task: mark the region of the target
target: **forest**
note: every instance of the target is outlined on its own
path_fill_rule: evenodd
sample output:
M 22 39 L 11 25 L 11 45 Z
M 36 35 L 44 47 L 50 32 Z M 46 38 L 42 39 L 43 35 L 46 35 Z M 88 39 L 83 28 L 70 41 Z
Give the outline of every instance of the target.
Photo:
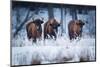
M 53 63 L 70 62 L 80 62 L 81 60 L 84 61 L 94 61 L 96 60 L 95 51 L 96 31 L 96 6 L 90 5 L 83 5 L 65 4 L 50 3 L 34 2 L 12 1 L 11 14 L 11 41 L 12 61 L 12 65 L 31 65 L 35 64 L 33 62 L 37 62 L 36 64 L 49 64 Z M 38 43 L 32 43 L 32 41 L 29 41 L 27 37 L 26 26 L 27 23 L 31 21 L 32 21 L 33 17 L 35 19 L 39 19 L 43 18 L 44 23 L 42 25 L 42 30 L 43 28 L 45 23 L 51 18 L 55 18 L 61 25 L 58 29 L 57 37 L 56 41 L 52 39 L 46 39 L 45 44 L 43 41 L 43 34 L 42 36 L 42 40 L 37 42 Z M 83 27 L 82 37 L 81 40 L 76 40 L 72 42 L 70 42 L 68 34 L 68 23 L 72 20 L 82 20 L 85 24 Z

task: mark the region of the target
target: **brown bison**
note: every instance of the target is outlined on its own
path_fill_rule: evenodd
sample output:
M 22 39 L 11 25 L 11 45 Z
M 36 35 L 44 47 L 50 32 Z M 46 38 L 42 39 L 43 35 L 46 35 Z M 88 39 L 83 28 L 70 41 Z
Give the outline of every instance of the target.
M 80 20 L 73 20 L 69 22 L 68 27 L 69 36 L 70 40 L 75 39 L 78 37 L 81 37 L 82 35 L 82 31 L 83 25 L 86 23 L 84 23 Z
M 44 23 L 43 20 L 37 19 L 33 21 L 28 23 L 26 26 L 27 35 L 28 39 L 32 39 L 34 43 L 35 42 L 36 42 L 37 37 L 38 38 L 41 38 L 42 30 L 41 24 Z
M 44 25 L 44 39 L 48 39 L 48 36 L 50 36 L 50 38 L 53 38 L 54 35 L 55 40 L 57 36 L 56 35 L 57 31 L 58 33 L 58 28 L 60 25 L 56 20 L 52 18 L 53 19 L 49 19 Z

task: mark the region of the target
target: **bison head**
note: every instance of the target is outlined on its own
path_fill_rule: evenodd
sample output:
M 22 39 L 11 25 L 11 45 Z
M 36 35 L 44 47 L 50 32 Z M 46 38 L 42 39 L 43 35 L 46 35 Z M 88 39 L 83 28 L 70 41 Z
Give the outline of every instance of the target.
M 44 20 L 36 19 L 34 20 L 33 21 L 33 22 L 36 26 L 37 27 L 37 31 L 41 33 L 42 31 L 42 29 L 41 24 L 45 22 L 42 21 Z
M 57 33 L 58 31 L 58 27 L 60 26 L 60 22 L 59 24 L 55 19 L 51 19 L 50 21 L 50 25 Z
M 86 24 L 82 21 L 80 20 L 79 20 L 78 21 L 76 24 L 82 27 Z
M 37 19 L 33 21 L 35 24 L 39 25 L 43 23 L 44 23 L 43 20 Z

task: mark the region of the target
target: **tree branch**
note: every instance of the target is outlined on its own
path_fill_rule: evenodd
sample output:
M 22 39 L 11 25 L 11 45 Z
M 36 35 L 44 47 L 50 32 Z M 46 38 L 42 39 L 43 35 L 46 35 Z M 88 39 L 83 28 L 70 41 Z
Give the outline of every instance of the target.
M 25 22 L 27 22 L 30 17 L 29 16 L 30 11 L 29 9 L 24 20 L 17 28 L 14 34 L 14 38 L 22 28 L 24 26 Z

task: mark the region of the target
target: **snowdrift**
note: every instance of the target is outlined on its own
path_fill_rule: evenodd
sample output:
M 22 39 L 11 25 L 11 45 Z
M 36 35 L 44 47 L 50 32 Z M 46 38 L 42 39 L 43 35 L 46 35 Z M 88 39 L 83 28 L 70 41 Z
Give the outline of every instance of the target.
M 58 37 L 56 41 L 52 39 L 51 40 L 49 39 L 44 42 L 45 41 L 41 41 L 43 40 L 37 42 L 36 44 L 32 43 L 32 41 L 27 40 L 27 39 L 26 37 L 23 41 L 21 38 L 17 39 L 13 39 L 15 40 L 11 41 L 15 43 L 12 43 L 12 65 L 24 65 L 39 64 L 55 63 L 68 62 L 73 62 L 88 61 L 93 61 L 97 60 L 95 58 L 95 38 L 87 37 L 89 36 L 82 37 L 82 39 L 78 40 L 71 41 L 65 36 L 61 37 Z

